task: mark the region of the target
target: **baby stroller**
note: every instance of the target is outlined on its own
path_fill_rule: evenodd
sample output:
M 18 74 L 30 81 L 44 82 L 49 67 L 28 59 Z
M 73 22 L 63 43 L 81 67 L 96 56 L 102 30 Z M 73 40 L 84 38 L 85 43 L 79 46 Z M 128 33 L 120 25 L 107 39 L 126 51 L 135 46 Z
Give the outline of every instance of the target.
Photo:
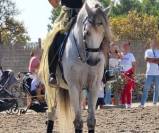
M 37 97 L 35 96 L 37 96 L 35 91 L 31 91 L 31 85 L 33 78 L 32 79 L 32 74 L 27 72 L 21 72 L 17 75 L 19 75 L 19 79 L 22 75 L 22 83 L 21 85 L 23 90 L 27 95 L 28 100 L 29 98 L 29 103 L 26 104 L 28 104 L 27 107 L 26 111 L 29 109 L 34 110 L 36 112 L 45 112 L 47 108 L 46 102 L 44 100 L 43 102 L 39 101 Z
M 13 95 L 9 89 L 11 86 L 12 85 L 16 83 L 17 81 L 17 79 L 16 79 L 12 70 L 5 70 L 7 71 L 3 71 L 2 74 L 1 78 L 0 79 L 0 112 L 8 110 L 12 109 L 11 110 L 15 109 L 14 110 L 14 111 L 17 110 L 18 106 L 18 104 L 17 100 L 14 95 Z

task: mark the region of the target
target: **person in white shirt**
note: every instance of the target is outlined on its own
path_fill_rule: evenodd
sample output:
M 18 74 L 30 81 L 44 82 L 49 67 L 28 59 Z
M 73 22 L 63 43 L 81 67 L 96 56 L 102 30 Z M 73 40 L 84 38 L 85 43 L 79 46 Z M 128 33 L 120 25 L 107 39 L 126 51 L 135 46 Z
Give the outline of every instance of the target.
M 102 109 L 105 104 L 104 99 L 104 84 L 102 83 L 100 90 L 98 92 L 98 99 L 96 104 L 96 108 L 97 110 L 99 105 L 100 109 Z
M 112 75 L 115 70 L 119 68 L 119 66 L 120 58 L 119 60 L 120 55 L 120 51 L 118 46 L 114 43 L 113 42 L 110 46 L 109 61 L 109 68 L 110 74 L 112 71 Z M 105 99 L 105 104 L 111 104 L 112 100 L 111 99 L 112 93 L 111 89 L 111 85 L 113 81 L 111 80 L 106 82 L 105 92 L 105 96 L 104 101 Z
M 120 63 L 121 68 L 122 66 L 122 71 L 125 72 L 133 68 L 135 70 L 136 65 L 136 61 L 134 56 L 133 53 L 130 52 L 130 44 L 131 43 L 127 42 L 123 45 L 123 51 Z
M 136 67 L 136 61 L 134 56 L 133 53 L 130 52 L 130 42 L 125 42 L 123 46 L 123 52 L 121 56 L 121 59 L 120 64 L 122 68 L 122 74 L 125 81 L 125 83 L 123 89 L 121 93 L 121 104 L 128 107 L 129 108 L 131 107 L 132 97 L 132 91 L 134 88 L 135 83 L 134 80 L 134 75 Z
M 158 43 L 156 39 L 152 40 L 150 45 L 150 49 L 147 49 L 145 52 L 145 59 L 147 63 L 146 77 L 145 86 L 144 84 L 143 94 L 141 100 L 141 107 L 144 107 L 146 101 L 148 96 L 148 92 L 151 87 L 151 86 L 154 82 L 155 88 L 153 98 L 153 104 L 156 105 L 158 101 L 159 89 L 159 54 Z

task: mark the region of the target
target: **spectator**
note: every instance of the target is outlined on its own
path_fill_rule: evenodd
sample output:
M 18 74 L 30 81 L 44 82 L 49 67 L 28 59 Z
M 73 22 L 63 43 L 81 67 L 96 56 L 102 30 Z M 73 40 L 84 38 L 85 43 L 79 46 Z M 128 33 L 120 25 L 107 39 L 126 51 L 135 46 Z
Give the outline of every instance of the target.
M 115 69 L 119 67 L 119 63 L 120 59 L 119 61 L 120 54 L 119 49 L 116 44 L 112 43 L 114 44 L 111 44 L 110 48 L 109 59 L 109 67 L 110 73 L 115 71 Z M 112 94 L 111 89 L 111 81 L 109 81 L 106 83 L 105 92 L 105 104 L 111 104 L 112 99 L 111 101 Z
M 145 84 L 144 86 L 143 93 L 141 101 L 141 107 L 144 107 L 146 101 L 148 96 L 148 92 L 153 82 L 155 86 L 155 88 L 153 98 L 153 104 L 156 105 L 158 101 L 159 85 L 159 54 L 158 43 L 156 39 L 152 40 L 150 45 L 150 49 L 147 49 L 145 52 L 145 59 L 147 63 L 146 78 Z
M 121 54 L 119 49 L 117 45 L 113 43 L 114 44 L 111 44 L 110 48 L 109 61 L 109 68 L 112 69 L 119 67 L 119 62 L 120 60 L 119 59 Z
M 42 86 L 39 79 L 37 75 L 40 63 L 40 58 L 38 57 L 38 53 L 37 53 L 33 51 L 32 50 L 31 57 L 29 64 L 29 68 L 28 68 L 30 73 L 33 75 L 31 76 L 33 80 L 32 79 L 31 86 L 31 93 L 32 93 L 31 95 L 35 96 L 43 94 L 41 93 L 44 92 L 44 87 L 42 87 Z M 43 98 L 39 97 L 38 98 L 39 100 L 43 100 Z
M 103 89 L 104 85 L 102 85 L 98 93 L 98 98 L 96 106 L 96 108 L 97 110 L 99 106 L 100 108 L 101 110 L 105 104 L 104 101 L 104 87 Z
M 121 60 L 120 64 L 122 67 L 122 72 L 124 73 L 122 73 L 124 80 L 125 83 L 123 89 L 121 93 L 121 104 L 129 108 L 131 108 L 132 96 L 132 92 L 134 88 L 135 83 L 134 80 L 134 75 L 136 67 L 136 61 L 134 56 L 130 51 L 130 42 L 126 42 L 125 44 L 124 42 L 123 48 L 123 52 L 121 56 Z

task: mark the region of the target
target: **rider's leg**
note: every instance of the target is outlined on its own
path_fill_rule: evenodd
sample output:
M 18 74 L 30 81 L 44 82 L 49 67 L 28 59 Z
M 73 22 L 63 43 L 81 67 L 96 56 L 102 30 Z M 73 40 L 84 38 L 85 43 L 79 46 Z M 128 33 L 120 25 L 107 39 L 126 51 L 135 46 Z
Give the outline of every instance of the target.
M 55 38 L 49 49 L 48 57 L 49 69 L 50 74 L 49 79 L 49 83 L 55 85 L 57 84 L 56 75 L 56 69 L 58 61 L 59 50 L 62 42 L 64 38 L 64 34 L 63 34 L 59 32 L 55 37 Z

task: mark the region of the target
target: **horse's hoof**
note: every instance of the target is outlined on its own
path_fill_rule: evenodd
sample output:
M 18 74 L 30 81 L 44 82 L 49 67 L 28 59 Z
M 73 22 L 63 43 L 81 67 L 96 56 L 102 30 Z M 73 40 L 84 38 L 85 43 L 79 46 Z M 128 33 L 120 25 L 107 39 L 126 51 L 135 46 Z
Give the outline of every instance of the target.
M 82 133 L 82 130 L 78 129 L 75 129 L 75 133 Z
M 47 126 L 47 133 L 52 133 L 53 131 L 54 122 L 50 120 L 49 120 L 46 122 Z
M 89 130 L 88 133 L 95 133 L 95 130 Z

